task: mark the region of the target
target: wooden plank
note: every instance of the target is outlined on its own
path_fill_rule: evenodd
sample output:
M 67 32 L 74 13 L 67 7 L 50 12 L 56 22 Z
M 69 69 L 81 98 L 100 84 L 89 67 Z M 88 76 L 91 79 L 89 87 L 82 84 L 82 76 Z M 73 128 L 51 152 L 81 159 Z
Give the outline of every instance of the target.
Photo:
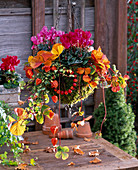
M 0 3 L 0 8 L 31 8 L 31 0 L 1 0 Z
M 54 27 L 58 30 L 58 23 L 59 25 L 58 20 L 59 14 L 58 14 L 59 0 L 53 0 L 53 23 Z
M 81 27 L 84 31 L 85 27 L 85 0 L 81 0 Z
M 32 0 L 32 31 L 33 35 L 37 35 L 41 30 L 42 28 L 45 24 L 45 0 L 40 0 L 42 1 L 36 0 Z
M 0 8 L 0 16 L 18 16 L 23 15 L 23 16 L 27 15 L 31 15 L 31 8 Z
M 72 24 L 71 11 L 71 0 L 67 0 L 68 4 L 67 5 L 67 13 L 68 21 L 67 32 L 71 31 L 72 29 Z
M 122 1 L 118 1 L 114 0 L 110 1 L 111 0 L 95 0 L 95 48 L 98 48 L 98 46 L 101 46 L 103 53 L 108 57 L 111 62 L 111 64 L 116 64 L 121 73 L 124 75 L 126 71 L 127 59 L 127 9 L 127 2 L 126 0 Z M 97 108 L 99 104 L 102 100 L 102 95 L 101 90 L 96 90 L 95 97 L 95 108 Z
M 37 35 L 41 30 L 42 28 L 45 24 L 45 0 L 40 0 L 42 1 L 36 0 L 32 0 L 32 33 L 33 35 Z M 42 129 L 42 125 L 40 125 L 36 122 L 35 130 L 39 130 Z

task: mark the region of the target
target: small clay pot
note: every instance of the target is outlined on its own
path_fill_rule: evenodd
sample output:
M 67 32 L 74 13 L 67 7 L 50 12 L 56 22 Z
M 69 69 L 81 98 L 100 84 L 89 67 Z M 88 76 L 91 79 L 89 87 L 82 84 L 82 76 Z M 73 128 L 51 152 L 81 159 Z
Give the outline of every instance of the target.
M 85 137 L 89 137 L 87 138 L 92 137 L 92 133 L 89 122 L 85 122 L 84 126 L 79 125 L 78 127 L 77 134 L 76 132 L 77 137 L 84 138 Z
M 42 129 L 43 134 L 48 135 L 49 135 L 51 131 L 50 128 L 52 126 L 57 126 L 60 131 L 61 126 L 59 122 L 59 115 L 58 114 L 54 114 L 52 121 L 51 119 L 49 119 L 46 115 L 45 117 L 45 121 L 43 126 Z
M 57 136 L 58 138 L 67 139 L 72 139 L 74 137 L 73 134 L 73 130 L 71 129 L 69 130 L 64 130 L 58 133 Z

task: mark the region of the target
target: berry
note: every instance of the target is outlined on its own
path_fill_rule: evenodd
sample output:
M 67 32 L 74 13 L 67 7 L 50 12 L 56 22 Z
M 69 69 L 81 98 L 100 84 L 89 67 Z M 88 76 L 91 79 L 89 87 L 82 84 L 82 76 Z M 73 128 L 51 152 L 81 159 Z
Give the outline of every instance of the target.
M 65 94 L 64 93 L 64 91 L 61 91 L 61 95 Z
M 60 92 L 60 90 L 57 90 L 57 94 L 61 93 Z
M 52 66 L 51 69 L 52 71 L 57 70 L 57 67 L 56 66 Z
M 72 90 L 70 89 L 69 88 L 68 93 L 72 93 Z
M 76 83 L 73 83 L 73 86 L 76 87 Z
M 71 85 L 71 90 L 75 90 L 76 89 L 72 86 Z
M 73 82 L 77 82 L 79 80 L 75 79 L 74 78 Z
M 65 91 L 65 95 L 69 94 L 68 93 L 68 91 Z
M 75 79 L 77 76 L 78 75 L 74 75 Z

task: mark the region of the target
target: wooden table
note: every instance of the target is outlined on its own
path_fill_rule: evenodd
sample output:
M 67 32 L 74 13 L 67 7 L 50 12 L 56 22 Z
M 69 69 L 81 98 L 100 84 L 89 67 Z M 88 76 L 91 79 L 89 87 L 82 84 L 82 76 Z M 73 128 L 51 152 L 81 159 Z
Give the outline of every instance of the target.
M 27 162 L 29 162 L 31 158 L 35 158 L 38 157 L 37 164 L 38 162 L 37 166 L 29 166 L 28 168 L 31 170 L 56 170 L 61 169 L 59 170 L 66 169 L 77 169 L 84 170 L 82 169 L 104 170 L 125 169 L 129 169 L 138 170 L 138 160 L 123 151 L 102 138 L 96 139 L 92 136 L 90 143 L 85 141 L 81 138 L 74 137 L 74 139 L 70 139 L 62 140 L 61 143 L 62 146 L 68 146 L 70 150 L 69 153 L 69 158 L 66 160 L 56 159 L 54 155 L 56 154 L 54 153 L 47 153 L 43 151 L 46 147 L 51 146 L 52 148 L 51 140 L 47 135 L 43 135 L 41 131 L 37 131 L 33 132 L 29 132 L 24 134 L 24 137 L 28 137 L 28 141 L 33 142 L 37 141 L 40 143 L 37 145 L 30 145 L 31 152 L 22 154 L 22 159 Z M 97 149 L 100 153 L 99 157 L 102 161 L 101 163 L 97 164 L 91 164 L 88 162 L 94 158 L 88 156 L 89 151 L 92 151 Z M 75 155 L 71 147 L 75 145 L 80 145 L 80 148 L 86 153 L 83 155 Z M 12 167 L 6 167 L 0 166 L 0 170 L 9 169 L 15 169 Z M 75 165 L 71 166 L 66 165 L 71 162 L 75 162 Z

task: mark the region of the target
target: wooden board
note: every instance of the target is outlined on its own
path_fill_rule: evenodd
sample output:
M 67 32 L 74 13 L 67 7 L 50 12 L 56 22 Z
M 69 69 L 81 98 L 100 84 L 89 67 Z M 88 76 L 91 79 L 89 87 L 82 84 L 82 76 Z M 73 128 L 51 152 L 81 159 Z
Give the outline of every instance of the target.
M 32 55 L 31 44 L 30 37 L 31 39 L 31 9 L 29 8 L 14 8 L 2 9 L 1 7 L 0 12 L 0 24 L 1 22 L 0 31 L 0 42 L 1 46 L 0 51 L 0 61 L 4 56 L 4 58 L 8 55 L 14 56 L 18 56 L 18 57 L 21 61 L 19 65 L 16 70 L 18 73 L 22 74 L 22 77 L 25 77 L 25 73 L 23 69 L 24 65 L 23 64 L 27 61 L 28 57 L 28 56 Z
M 47 153 L 43 151 L 46 147 L 51 146 L 52 148 L 51 140 L 47 135 L 43 135 L 41 131 L 38 131 L 34 132 L 25 133 L 23 137 L 28 137 L 28 141 L 33 142 L 37 141 L 40 143 L 37 145 L 30 145 L 31 150 L 30 152 L 26 154 L 22 154 L 22 157 L 24 161 L 29 162 L 30 158 L 33 158 L 38 157 L 37 166 L 33 167 L 29 167 L 32 169 L 30 170 L 41 169 L 47 170 L 68 169 L 89 169 L 104 170 L 125 169 L 129 168 L 134 170 L 138 169 L 138 160 L 135 158 L 126 153 L 117 147 L 108 142 L 102 138 L 96 139 L 92 137 L 90 142 L 86 142 L 81 138 L 74 137 L 74 139 L 62 140 L 61 143 L 62 146 L 68 146 L 70 150 L 69 153 L 69 157 L 68 159 L 64 161 L 60 159 L 56 159 L 54 155 L 56 154 L 54 153 Z M 97 148 L 100 153 L 99 157 L 102 161 L 102 162 L 98 164 L 91 164 L 88 162 L 94 158 L 88 156 L 88 152 L 91 151 L 95 151 Z M 80 147 L 85 153 L 83 156 L 79 155 L 75 155 L 71 147 L 75 145 L 80 145 Z M 74 161 L 75 165 L 71 167 L 66 166 L 69 163 Z M 0 166 L 0 170 L 3 168 L 11 169 L 12 168 L 4 167 Z

